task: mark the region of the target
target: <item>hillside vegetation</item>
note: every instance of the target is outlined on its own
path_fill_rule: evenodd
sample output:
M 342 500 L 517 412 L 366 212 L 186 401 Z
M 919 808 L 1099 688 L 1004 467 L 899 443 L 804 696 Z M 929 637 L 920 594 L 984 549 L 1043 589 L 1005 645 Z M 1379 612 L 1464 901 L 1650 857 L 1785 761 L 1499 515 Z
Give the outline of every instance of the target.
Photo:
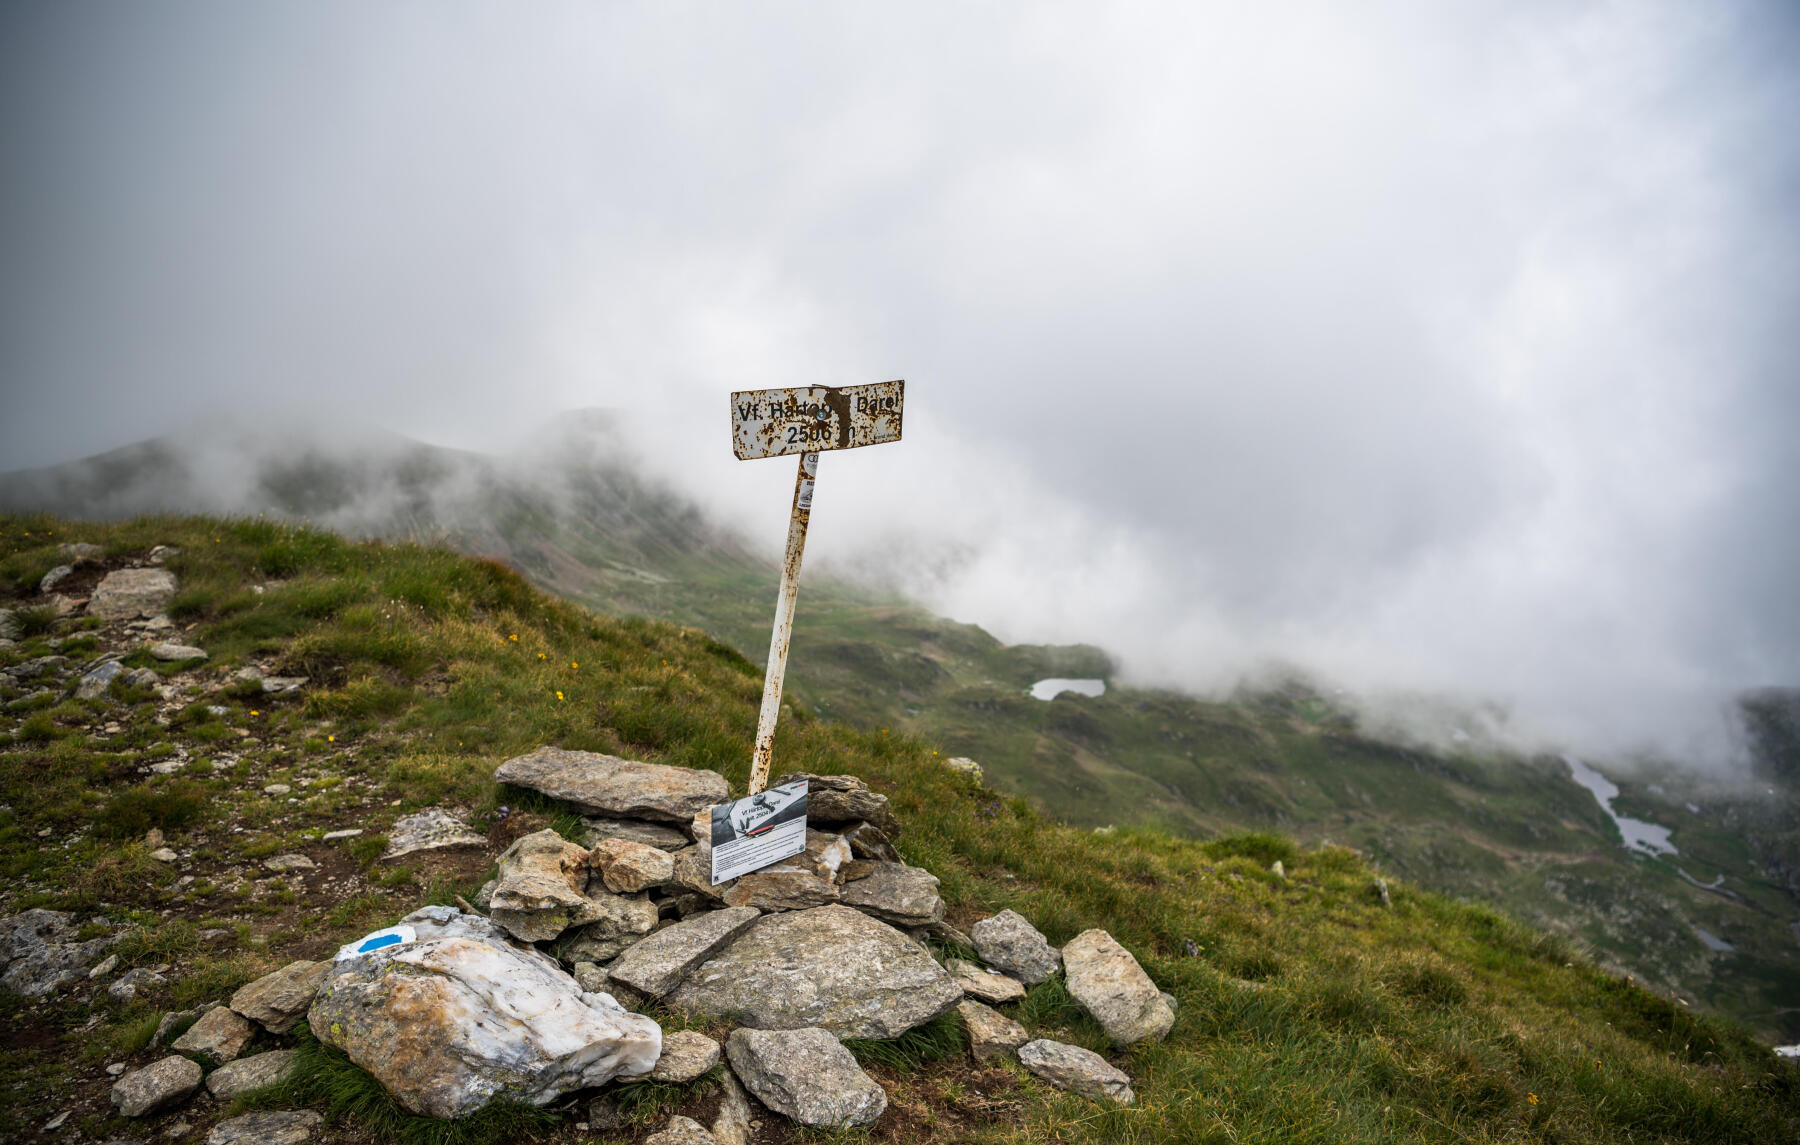
M 145 1131 L 108 1115 L 106 1063 L 144 1064 L 160 1015 L 215 997 L 291 959 L 317 956 L 422 904 L 472 895 L 508 841 L 545 825 L 572 831 L 573 819 L 492 783 L 499 761 L 547 743 L 719 771 L 742 792 L 761 675 L 741 654 L 695 628 L 599 615 L 540 593 L 509 568 L 435 548 L 363 542 L 270 522 L 166 518 L 96 526 L 0 516 L 0 606 L 22 609 L 22 639 L 0 651 L 0 668 L 60 654 L 74 667 L 108 649 L 131 648 L 125 664 L 155 670 L 174 691 L 114 683 L 104 696 L 74 699 L 71 676 L 0 683 L 0 914 L 37 906 L 77 911 L 95 933 L 121 927 L 119 970 L 167 964 L 166 980 L 123 1002 L 86 985 L 41 1005 L 5 997 L 0 1136 L 23 1138 L 58 1109 L 91 1138 Z M 905 859 L 938 875 L 955 926 L 1013 907 L 1060 944 L 1087 927 L 1107 928 L 1181 1004 L 1170 1038 L 1111 1058 L 1132 1076 L 1140 1104 L 1117 1111 L 1052 1091 L 1019 1070 L 916 1044 L 863 1050 L 892 1107 L 868 1136 L 877 1141 L 1247 1142 L 1772 1141 L 1800 1139 L 1800 1077 L 1737 1026 L 1691 1012 L 1599 967 L 1570 943 L 1495 912 L 1395 881 L 1384 906 L 1361 853 L 1256 832 L 1197 842 L 1145 827 L 1100 833 L 1063 824 L 941 766 L 950 747 L 934 736 L 833 722 L 790 702 L 776 744 L 776 769 L 858 774 L 893 798 Z M 155 545 L 172 545 L 180 590 L 169 610 L 183 640 L 210 653 L 204 664 L 155 662 L 118 626 L 34 610 L 38 581 L 70 540 L 102 545 L 99 569 L 137 562 Z M 427 806 L 451 806 L 488 831 L 487 854 L 391 869 L 375 861 L 394 818 Z M 638 1127 L 610 1137 L 576 1130 L 580 1114 L 461 1127 L 507 1140 L 635 1140 L 700 1094 L 644 1086 Z M 338 1081 L 298 1087 L 333 1116 L 318 1140 L 432 1139 L 436 1131 L 368 1101 L 331 1100 Z M 1016 1009 L 1037 1030 L 1105 1052 L 1104 1038 L 1051 981 Z M 276 696 L 232 674 L 248 664 L 310 683 Z M 835 1139 L 765 1122 L 762 1141 Z M 304 853 L 315 867 L 271 875 L 267 858 Z M 150 852 L 166 843 L 180 859 L 159 863 Z M 223 1116 L 194 1105 L 190 1121 Z M 315 1069 L 341 1068 L 315 1050 Z

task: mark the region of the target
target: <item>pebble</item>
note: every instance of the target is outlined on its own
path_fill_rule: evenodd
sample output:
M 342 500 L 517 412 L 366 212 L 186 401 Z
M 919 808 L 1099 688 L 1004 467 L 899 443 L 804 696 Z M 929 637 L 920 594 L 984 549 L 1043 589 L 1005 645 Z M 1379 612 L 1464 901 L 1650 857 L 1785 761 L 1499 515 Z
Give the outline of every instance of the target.
M 167 847 L 162 847 L 152 852 L 150 857 L 159 862 L 166 863 L 174 863 L 179 857 L 175 851 Z
M 364 829 L 358 828 L 352 828 L 328 832 L 322 837 L 326 841 L 333 841 L 356 837 L 364 834 Z
M 279 783 L 273 783 L 263 787 L 263 793 L 273 796 L 285 796 L 291 793 L 292 789 L 290 785 Z

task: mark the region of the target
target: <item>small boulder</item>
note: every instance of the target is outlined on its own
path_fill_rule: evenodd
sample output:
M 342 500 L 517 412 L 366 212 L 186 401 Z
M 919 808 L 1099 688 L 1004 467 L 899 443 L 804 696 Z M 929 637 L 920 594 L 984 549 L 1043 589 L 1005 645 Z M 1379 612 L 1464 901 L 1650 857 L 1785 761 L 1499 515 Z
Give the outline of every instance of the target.
M 694 970 L 761 917 L 759 910 L 747 907 L 705 912 L 660 930 L 627 950 L 608 969 L 609 979 L 623 983 L 649 997 L 661 997 L 673 990 Z
M 255 1035 L 255 1026 L 251 1021 L 225 1006 L 215 1006 L 204 1014 L 184 1033 L 170 1045 L 175 1051 L 197 1056 L 213 1066 L 219 1066 L 237 1059 Z
M 819 1026 L 843 1037 L 882 1039 L 895 1037 L 954 1008 L 963 993 L 928 953 L 890 926 L 840 904 L 762 916 L 714 956 L 695 968 L 665 999 L 673 1009 L 725 1018 L 759 1029 L 790 1029 Z M 700 915 L 679 926 L 691 926 L 711 915 Z M 621 962 L 637 956 L 635 948 Z
M 1135 1103 L 1135 1095 L 1130 1087 L 1130 1078 L 1098 1055 L 1086 1049 L 1046 1039 L 1038 1039 L 1021 1046 L 1018 1051 L 1019 1062 L 1032 1073 L 1057 1088 L 1101 1101 L 1126 1106 Z
M 853 1056 L 831 1032 L 823 1029 L 763 1030 L 743 1028 L 732 1031 L 726 1047 L 732 1068 L 746 1089 L 768 1107 L 810 1128 L 845 1129 L 872 1125 L 886 1109 L 888 1099 L 881 1087 L 862 1070 Z
M 661 1032 L 655 1021 L 623 1011 L 609 996 L 584 993 L 550 956 L 516 943 L 492 920 L 446 907 L 427 907 L 410 915 L 389 932 L 398 940 L 366 951 L 354 943 L 341 952 L 307 1017 L 315 1037 L 342 1050 L 413 1113 L 447 1119 L 466 1116 L 500 1095 L 543 1106 L 574 1090 L 601 1086 L 616 1077 L 649 1074 L 661 1052 Z
M 33 908 L 0 921 L 0 990 L 29 998 L 43 997 L 83 979 L 88 970 L 115 940 L 112 935 L 104 935 L 84 942 L 76 941 L 77 930 L 71 913 Z
M 945 967 L 955 981 L 969 996 L 991 1004 L 1003 1004 L 1017 1001 L 1023 998 L 1026 992 L 1022 983 L 1009 976 L 993 973 L 974 963 L 959 959 L 951 959 L 945 962 Z
M 1024 917 L 1011 910 L 1005 910 L 994 916 L 976 923 L 970 930 L 970 936 L 976 950 L 985 964 L 1017 979 L 1029 986 L 1045 981 L 1061 968 L 1062 956 Z
M 278 1049 L 236 1059 L 219 1067 L 205 1078 L 206 1089 L 221 1103 L 228 1103 L 240 1095 L 288 1080 L 294 1067 L 298 1050 Z
M 168 980 L 161 974 L 150 968 L 139 967 L 126 972 L 107 987 L 107 994 L 116 1001 L 125 1002 L 132 1000 L 141 989 L 151 989 L 168 984 Z
M 275 856 L 265 861 L 263 865 L 269 871 L 279 873 L 317 869 L 317 863 L 304 854 L 293 853 Z
M 983 780 L 983 771 L 978 762 L 968 757 L 952 757 L 944 759 L 944 765 L 951 770 L 968 777 L 979 783 Z
M 63 559 L 73 561 L 85 558 L 95 558 L 100 556 L 104 551 L 101 545 L 84 542 L 65 542 L 57 544 L 56 551 L 58 556 Z
M 829 825 L 865 821 L 875 826 L 889 839 L 899 838 L 900 826 L 889 805 L 889 797 L 872 791 L 866 782 L 856 776 L 842 775 L 825 776 L 808 773 L 789 773 L 773 781 L 770 786 L 777 787 L 800 781 L 808 782 L 807 818 L 809 825 L 818 824 Z
M 679 823 L 690 821 L 695 814 L 730 799 L 729 787 L 724 777 L 715 772 L 627 760 L 604 754 L 545 747 L 507 761 L 496 770 L 495 781 L 523 787 L 569 803 L 587 813 Z
M 845 886 L 841 900 L 844 904 L 896 926 L 905 927 L 924 926 L 942 920 L 946 907 L 938 891 L 939 880 L 928 871 L 898 863 L 876 862 L 867 876 Z
M 584 993 L 610 993 L 610 979 L 606 970 L 594 962 L 588 961 L 578 961 L 573 964 L 571 970 L 578 986 Z
M 206 660 L 209 654 L 197 647 L 167 642 L 156 644 L 149 649 L 149 654 L 155 659 L 166 662 L 177 662 L 195 660 Z
M 720 1056 L 720 1045 L 710 1037 L 695 1031 L 676 1030 L 664 1032 L 661 1055 L 648 1077 L 654 1081 L 685 1084 L 700 1077 L 718 1063 Z
M 171 1055 L 143 1068 L 126 1074 L 112 1086 L 110 1097 L 120 1114 L 127 1117 L 142 1117 L 173 1106 L 188 1099 L 201 1086 L 203 1073 L 200 1065 L 180 1055 Z
M 850 848 L 840 835 L 807 829 L 805 849 L 801 853 L 738 877 L 723 889 L 723 902 L 732 907 L 753 906 L 764 911 L 804 909 L 838 901 L 841 866 L 852 860 Z
M 74 572 L 73 566 L 65 564 L 54 567 L 47 572 L 40 579 L 37 590 L 42 593 L 50 593 L 56 585 Z
M 330 963 L 300 960 L 293 962 L 244 986 L 235 992 L 229 1002 L 230 1009 L 245 1017 L 257 1022 L 272 1033 L 281 1034 L 291 1029 L 306 1013 L 330 969 Z
M 1015 1056 L 1018 1048 L 1031 1039 L 1023 1025 L 977 1001 L 966 999 L 956 1007 L 969 1035 L 971 1054 L 977 1062 L 1000 1056 Z
M 643 1145 L 718 1145 L 716 1138 L 701 1124 L 685 1116 L 673 1115 L 664 1129 L 646 1138 Z
M 388 831 L 388 846 L 379 860 L 389 862 L 420 851 L 467 847 L 486 847 L 487 840 L 459 820 L 437 807 L 398 819 Z
M 1164 1037 L 1174 1023 L 1174 1013 L 1136 959 L 1104 930 L 1090 928 L 1064 946 L 1062 953 L 1069 994 L 1103 1026 L 1110 1040 L 1121 1046 Z
M 542 941 L 557 938 L 568 928 L 593 922 L 603 916 L 601 909 L 586 897 L 588 852 L 562 838 L 555 831 L 547 829 L 519 838 L 498 859 L 498 883 L 490 901 L 490 915 L 494 921 L 524 941 Z
M 322 1120 L 322 1114 L 311 1110 L 253 1112 L 223 1121 L 213 1128 L 206 1139 L 206 1145 L 301 1145 L 310 1140 L 312 1131 Z
M 621 838 L 614 837 L 600 840 L 589 853 L 589 864 L 601 874 L 604 887 L 614 893 L 637 893 L 666 885 L 673 879 L 674 859 L 670 854 L 653 846 Z
M 136 568 L 112 571 L 104 577 L 91 597 L 88 607 L 88 614 L 109 620 L 119 620 L 152 615 L 162 611 L 173 598 L 177 585 L 175 576 L 167 570 L 158 568 Z
M 711 1126 L 711 1131 L 718 1145 L 750 1145 L 752 1132 L 750 1107 L 746 1093 L 733 1072 L 728 1068 L 720 1071 L 719 1082 L 722 1091 L 718 1108 Z
M 75 693 L 77 698 L 84 699 L 97 698 L 106 695 L 113 680 L 123 675 L 126 669 L 116 660 L 107 660 L 82 675 L 77 684 Z

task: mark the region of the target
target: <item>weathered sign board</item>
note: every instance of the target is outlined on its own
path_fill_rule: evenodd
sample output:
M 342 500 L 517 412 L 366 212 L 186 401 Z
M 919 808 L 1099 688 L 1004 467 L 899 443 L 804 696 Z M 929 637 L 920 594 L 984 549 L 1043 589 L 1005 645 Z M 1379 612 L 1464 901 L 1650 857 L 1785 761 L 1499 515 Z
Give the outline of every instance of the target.
M 904 380 L 848 387 L 801 387 L 742 391 L 731 394 L 734 453 L 742 460 L 800 454 L 782 575 L 749 785 L 752 795 L 761 792 L 767 780 L 793 618 L 800 566 L 814 493 L 820 452 L 899 441 L 902 431 Z
M 808 782 L 803 780 L 762 791 L 730 803 L 713 806 L 711 813 L 711 883 L 716 885 L 805 851 Z
M 742 460 L 852 448 L 901 440 L 904 380 L 840 388 L 808 387 L 733 392 L 733 442 L 735 455 Z

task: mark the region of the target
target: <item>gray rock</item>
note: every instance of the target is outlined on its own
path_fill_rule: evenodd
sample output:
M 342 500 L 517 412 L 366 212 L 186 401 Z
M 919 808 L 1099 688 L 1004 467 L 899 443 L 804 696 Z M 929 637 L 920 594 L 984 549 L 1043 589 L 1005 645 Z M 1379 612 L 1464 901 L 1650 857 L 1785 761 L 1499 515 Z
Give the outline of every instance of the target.
M 710 847 L 697 845 L 680 851 L 674 856 L 675 864 L 672 880 L 676 886 L 714 902 L 722 901 L 723 894 L 735 883 L 733 879 L 714 886 L 711 880 L 711 862 Z
M 596 963 L 588 961 L 577 961 L 572 968 L 572 973 L 579 988 L 586 993 L 608 993 L 610 981 L 607 971 Z
M 222 1103 L 228 1103 L 243 1094 L 285 1081 L 291 1076 L 299 1051 L 288 1049 L 279 1049 L 236 1059 L 221 1066 L 206 1077 L 205 1084 L 209 1092 Z
M 630 1117 L 623 1108 L 616 1093 L 601 1093 L 591 1100 L 586 1111 L 586 1119 L 592 1129 L 599 1130 L 617 1129 L 629 1124 Z
M 1069 942 L 1061 951 L 1070 995 L 1103 1026 L 1111 1042 L 1126 1045 L 1163 1038 L 1174 1023 L 1174 1012 L 1163 999 L 1159 990 L 1133 956 L 1104 930 L 1088 929 Z
M 161 1047 L 170 1037 L 176 1033 L 176 1029 L 184 1023 L 190 1023 L 199 1016 L 216 1007 L 218 1003 L 212 1003 L 207 1005 L 179 1011 L 165 1012 L 160 1019 L 157 1027 L 149 1042 L 149 1047 L 153 1049 Z
M 253 1112 L 221 1122 L 212 1129 L 206 1139 L 206 1145 L 302 1145 L 311 1139 L 312 1129 L 322 1121 L 322 1115 L 311 1110 Z
M 104 619 L 117 620 L 153 615 L 163 610 L 173 598 L 177 585 L 175 576 L 164 568 L 136 568 L 113 571 L 105 576 L 89 601 L 88 614 Z
M 887 796 L 873 792 L 861 778 L 845 775 L 826 776 L 809 773 L 789 773 L 773 781 L 770 786 L 780 786 L 804 780 L 808 782 L 808 799 L 807 816 L 809 824 L 841 824 L 864 820 L 875 826 L 890 840 L 900 837 L 900 825 L 890 808 Z
M 140 967 L 130 970 L 113 982 L 107 989 L 108 995 L 115 1000 L 122 1002 L 131 1001 L 140 989 L 153 989 L 160 986 L 167 985 L 168 981 L 164 976 L 152 969 Z
M 610 755 L 546 747 L 504 762 L 495 773 L 496 781 L 534 790 L 569 803 L 585 813 L 680 823 L 690 821 L 696 813 L 729 800 L 729 787 L 723 776 L 713 772 L 626 760 Z
M 87 699 L 97 698 L 106 695 L 112 681 L 124 674 L 125 670 L 117 660 L 107 660 L 81 676 L 76 688 L 76 698 Z
M 664 1129 L 646 1138 L 643 1145 L 717 1145 L 716 1138 L 701 1124 L 685 1116 L 673 1115 Z
M 983 780 L 983 771 L 978 762 L 968 757 L 953 757 L 944 759 L 944 765 L 951 770 L 968 777 L 979 783 Z
M 42 593 L 49 593 L 60 582 L 73 573 L 72 565 L 63 564 L 55 567 L 46 572 L 40 580 L 38 586 L 38 591 Z
M 733 1069 L 745 1088 L 766 1106 L 803 1125 L 814 1128 L 844 1129 L 872 1125 L 887 1107 L 886 1093 L 861 1068 L 853 1056 L 829 1030 L 812 1027 L 786 1030 L 735 1029 L 728 1038 L 726 1050 Z
M 1038 1039 L 1019 1047 L 1018 1058 L 1026 1069 L 1055 1087 L 1100 1101 L 1126 1106 L 1135 1103 L 1135 1095 L 1130 1087 L 1130 1078 L 1109 1064 L 1100 1056 L 1082 1048 L 1046 1039 Z
M 588 883 L 588 851 L 559 837 L 555 830 L 545 829 L 518 839 L 498 858 L 498 884 L 490 899 L 490 917 L 521 940 L 533 942 L 554 939 L 569 929 L 605 918 L 603 909 L 584 893 Z
M 719 1078 L 722 1092 L 719 1106 L 711 1127 L 711 1132 L 719 1145 L 750 1145 L 752 1128 L 750 1106 L 744 1090 L 731 1069 L 727 1068 L 720 1071 Z
M 561 960 L 570 964 L 591 963 L 596 965 L 611 962 L 642 941 L 645 935 L 655 927 L 657 907 L 644 895 L 626 900 L 634 908 L 641 909 L 646 917 L 641 932 L 612 933 L 611 923 L 596 923 L 575 932 L 573 938 L 565 937 L 558 950 Z
M 142 1117 L 185 1101 L 200 1088 L 203 1072 L 200 1065 L 180 1055 L 171 1055 L 143 1068 L 124 1075 L 112 1087 L 110 1097 L 120 1114 L 127 1117 Z
M 281 873 L 299 870 L 312 870 L 317 869 L 317 864 L 306 855 L 294 853 L 275 856 L 263 862 L 264 867 L 271 872 Z
M 439 808 L 431 808 L 396 820 L 388 834 L 388 845 L 380 861 L 391 861 L 422 851 L 467 847 L 485 847 L 487 842 L 484 837 L 475 833 L 464 823 Z
M 720 1045 L 711 1038 L 696 1031 L 677 1030 L 664 1032 L 661 1055 L 649 1076 L 651 1080 L 674 1083 L 686 1083 L 695 1080 L 718 1063 L 720 1056 Z
M 661 1052 L 661 1031 L 651 1019 L 625 1012 L 604 995 L 584 994 L 552 957 L 515 942 L 492 920 L 446 907 L 427 907 L 401 920 L 417 938 L 358 954 L 354 943 L 341 951 L 309 1012 L 308 1021 L 315 1037 L 342 1050 L 413 1113 L 447 1119 L 466 1116 L 500 1095 L 543 1106 L 574 1090 L 604 1085 L 615 1077 L 648 1074 Z
M 365 833 L 363 828 L 348 828 L 327 832 L 322 837 L 323 841 L 331 842 L 358 837 Z
M 162 847 L 151 852 L 150 857 L 154 860 L 165 864 L 177 862 L 179 856 L 172 848 Z
M 272 1033 L 286 1033 L 304 1016 L 331 968 L 331 963 L 300 960 L 293 962 L 244 986 L 234 993 L 228 1004 L 232 1010 L 260 1024 Z
M 674 859 L 668 852 L 649 845 L 621 838 L 607 838 L 599 841 L 589 853 L 589 865 L 600 873 L 603 884 L 608 891 L 620 894 L 633 894 L 664 886 L 673 881 Z
M 14 610 L 0 609 L 0 638 L 10 641 L 15 640 L 20 636 L 20 629 Z
M 170 1046 L 176 1051 L 199 1057 L 209 1064 L 219 1066 L 238 1058 L 254 1036 L 256 1028 L 250 1020 L 223 1006 L 217 1006 L 205 1013 Z
M 966 994 L 981 1001 L 994 1004 L 1003 1004 L 1017 1001 L 1023 998 L 1026 992 L 1022 983 L 1009 976 L 993 973 L 976 964 L 960 959 L 951 959 L 945 962 L 945 968 Z
M 1372 882 L 1371 889 L 1384 907 L 1391 907 L 1392 903 L 1390 888 L 1385 878 L 1377 876 Z
M 666 996 L 666 1003 L 674 1009 L 728 1018 L 741 1024 L 762 1029 L 793 1029 L 818 1025 L 843 1037 L 891 1039 L 952 1009 L 963 993 L 929 955 L 893 928 L 851 908 L 833 905 L 763 916 Z
M 946 907 L 938 892 L 939 880 L 926 870 L 897 863 L 875 862 L 868 876 L 844 886 L 841 898 L 843 904 L 862 911 L 891 924 L 902 927 L 923 926 L 942 920 Z
M 5 670 L 6 674 L 17 680 L 35 679 L 55 669 L 59 669 L 70 661 L 67 656 L 55 654 L 48 654 L 28 660 Z
M 57 546 L 57 556 L 67 560 L 75 560 L 99 557 L 103 552 L 102 546 L 93 543 L 77 542 L 64 542 Z
M 293 692 L 306 685 L 310 678 L 303 676 L 286 677 L 272 676 L 261 677 L 261 687 L 264 694 L 281 694 Z
M 126 671 L 121 679 L 126 686 L 134 688 L 153 688 L 161 683 L 161 678 L 154 670 L 147 668 L 135 668 Z
M 83 942 L 75 941 L 77 932 L 73 916 L 65 912 L 31 909 L 0 921 L 0 990 L 26 997 L 42 997 L 84 979 L 88 970 L 115 940 L 115 936 L 105 935 Z
M 584 845 L 591 849 L 604 839 L 618 838 L 647 845 L 671 853 L 693 844 L 693 839 L 682 829 L 638 819 L 615 819 L 588 817 L 581 820 L 584 831 Z
M 117 968 L 119 961 L 117 954 L 108 956 L 88 970 L 87 977 L 91 980 L 96 980 L 105 976 Z
M 1024 1026 L 977 1001 L 966 999 L 956 1007 L 969 1035 L 971 1054 L 977 1062 L 996 1057 L 1015 1055 L 1018 1048 L 1030 1039 Z
M 152 564 L 161 564 L 167 560 L 179 555 L 180 549 L 173 546 L 159 544 L 153 547 L 146 556 L 146 560 Z
M 624 952 L 609 968 L 609 979 L 620 982 L 650 997 L 661 997 L 668 994 L 695 970 L 759 919 L 761 913 L 753 908 L 730 908 L 697 915 L 656 932 Z
M 1027 985 L 1035 985 L 1054 975 L 1061 966 L 1062 956 L 1024 917 L 1011 910 L 1005 910 L 994 916 L 976 923 L 969 932 L 976 951 L 986 965 L 1018 979 Z
M 1178 997 L 1171 993 L 1166 991 L 1160 991 L 1159 995 L 1169 1009 L 1170 1013 L 1174 1014 L 1178 1013 L 1180 1003 Z
M 208 659 L 208 655 L 204 650 L 193 646 L 164 642 L 152 646 L 148 653 L 155 659 L 166 662 L 173 662 Z

